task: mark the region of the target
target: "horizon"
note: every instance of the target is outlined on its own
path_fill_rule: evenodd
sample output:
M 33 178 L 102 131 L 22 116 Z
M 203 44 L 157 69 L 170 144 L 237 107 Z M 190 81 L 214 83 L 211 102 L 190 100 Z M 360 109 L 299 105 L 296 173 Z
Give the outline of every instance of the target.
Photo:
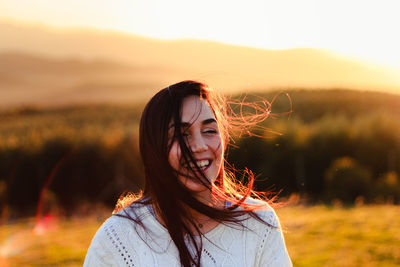
M 44 30 L 51 30 L 59 32 L 69 32 L 71 33 L 84 32 L 106 34 L 115 34 L 121 36 L 132 37 L 167 43 L 172 42 L 201 42 L 213 44 L 218 44 L 226 46 L 244 48 L 266 51 L 280 51 L 303 50 L 309 50 L 322 51 L 330 54 L 336 57 L 343 58 L 367 64 L 394 70 L 395 71 L 400 71 L 400 63 L 387 62 L 371 57 L 358 55 L 335 50 L 331 48 L 299 46 L 297 47 L 268 48 L 257 46 L 252 46 L 230 42 L 225 42 L 220 40 L 204 39 L 193 37 L 171 38 L 160 38 L 153 36 L 143 35 L 127 31 L 109 28 L 97 28 L 93 26 L 65 26 L 53 25 L 45 22 L 21 20 L 13 18 L 1 17 L 0 15 L 0 24 L 3 23 L 27 27 L 32 27 Z
M 54 26 L 42 22 L 30 23 L 14 19 L 6 20 L 0 17 L 0 31 L 3 41 L 0 45 L 0 63 L 1 77 L 0 94 L 1 104 L 8 105 L 21 104 L 49 103 L 53 105 L 71 103 L 126 102 L 147 99 L 155 90 L 185 79 L 202 81 L 221 92 L 229 94 L 240 92 L 250 93 L 274 90 L 309 89 L 345 89 L 394 93 L 400 95 L 400 69 L 386 67 L 382 64 L 372 64 L 365 60 L 348 57 L 331 50 L 305 47 L 286 49 L 263 49 L 234 44 L 226 44 L 220 41 L 189 38 L 174 40 L 163 40 L 115 30 L 73 26 Z

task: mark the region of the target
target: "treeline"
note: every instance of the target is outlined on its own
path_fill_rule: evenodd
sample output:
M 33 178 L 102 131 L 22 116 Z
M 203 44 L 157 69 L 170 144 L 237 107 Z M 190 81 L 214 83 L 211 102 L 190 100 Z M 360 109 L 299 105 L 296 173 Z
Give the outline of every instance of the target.
M 347 203 L 353 203 L 357 198 L 367 202 L 400 202 L 400 95 L 346 90 L 296 90 L 288 92 L 273 92 L 246 97 L 249 102 L 261 99 L 269 99 L 273 100 L 271 118 L 264 123 L 265 129 L 261 134 L 266 138 L 253 137 L 240 139 L 237 144 L 238 149 L 233 148 L 229 154 L 230 161 L 236 164 L 236 169 L 249 168 L 260 178 L 256 183 L 259 190 L 266 191 L 271 190 L 286 195 L 293 193 L 300 193 L 311 201 L 325 201 L 340 200 Z
M 0 116 L 0 194 L 3 206 L 2 210 L 12 216 L 32 216 L 39 210 L 44 213 L 49 212 L 60 212 L 60 208 L 68 215 L 83 207 L 89 212 L 95 212 L 96 204 L 104 204 L 110 207 L 114 205 L 120 194 L 125 190 L 138 191 L 143 185 L 143 177 L 138 150 L 138 120 L 142 111 L 142 106 L 80 106 L 51 109 L 40 109 L 32 107 L 27 107 L 3 112 Z
M 247 167 L 257 175 L 256 186 L 258 190 L 281 192 L 282 196 L 297 192 L 311 200 L 329 202 L 337 199 L 350 204 L 361 198 L 366 202 L 400 202 L 400 96 L 371 92 L 328 90 L 314 91 L 298 90 L 287 92 L 289 96 L 275 92 L 262 95 L 248 96 L 246 102 L 262 99 L 275 100 L 272 104 L 272 116 L 254 130 L 259 137 L 245 137 L 235 140 L 234 146 L 229 147 L 228 160 L 238 171 Z M 142 106 L 81 106 L 52 109 L 27 108 L 5 111 L 0 114 L 0 194 L 4 211 L 17 215 L 34 215 L 40 202 L 42 213 L 61 206 L 68 215 L 81 205 L 89 210 L 99 203 L 112 206 L 123 191 L 128 190 L 136 191 L 143 186 L 143 177 L 138 149 L 137 130 Z M 288 116 L 285 112 L 290 110 L 290 100 L 292 105 L 292 111 Z
M 361 197 L 365 202 L 391 202 L 400 203 L 400 182 L 398 174 L 400 173 L 400 123 L 394 115 L 385 114 L 355 119 L 349 119 L 343 116 L 327 116 L 308 124 L 294 119 L 280 126 L 281 135 L 271 136 L 271 134 L 266 138 L 251 137 L 242 139 L 237 143 L 238 149 L 232 148 L 229 154 L 229 161 L 235 163 L 235 169 L 249 168 L 260 177 L 256 184 L 259 190 L 266 191 L 271 190 L 276 192 L 282 190 L 281 195 L 286 195 L 297 192 L 313 201 L 324 201 L 329 202 L 336 199 L 353 204 L 357 197 Z

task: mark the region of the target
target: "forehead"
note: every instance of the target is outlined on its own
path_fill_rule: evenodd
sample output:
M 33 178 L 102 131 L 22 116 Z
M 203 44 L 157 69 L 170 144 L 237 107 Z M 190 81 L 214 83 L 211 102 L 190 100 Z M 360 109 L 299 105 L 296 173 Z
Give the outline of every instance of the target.
M 202 121 L 205 119 L 215 118 L 214 114 L 212 110 L 207 101 L 197 96 L 189 96 L 184 99 L 182 103 L 181 116 L 181 121 L 184 122 L 194 123 L 196 120 Z

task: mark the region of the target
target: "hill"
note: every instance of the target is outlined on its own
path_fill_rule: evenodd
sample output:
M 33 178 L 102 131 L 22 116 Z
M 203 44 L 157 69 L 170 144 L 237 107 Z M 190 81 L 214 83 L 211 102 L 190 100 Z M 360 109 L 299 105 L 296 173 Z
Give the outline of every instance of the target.
M 182 40 L 166 41 L 107 31 L 97 31 L 90 29 L 53 28 L 41 25 L 32 25 L 3 21 L 0 25 L 0 55 L 2 53 L 0 79 L 0 92 L 14 97 L 12 101 L 5 100 L 1 102 L 18 104 L 17 98 L 24 95 L 30 84 L 40 97 L 33 98 L 31 102 L 51 103 L 60 101 L 69 103 L 89 101 L 105 102 L 122 101 L 135 101 L 138 91 L 132 94 L 128 88 L 138 88 L 148 96 L 155 90 L 184 79 L 195 79 L 203 81 L 225 92 L 231 92 L 287 88 L 350 88 L 397 92 L 400 87 L 399 72 L 394 70 L 339 56 L 329 51 L 304 48 L 285 50 L 267 50 L 229 45 L 213 42 L 193 40 Z M 26 72 L 20 72 L 21 57 L 30 57 L 30 61 L 37 60 L 32 66 L 38 79 L 34 78 Z M 89 62 L 85 67 L 104 64 L 100 69 L 95 66 L 90 75 L 86 72 L 75 74 L 70 70 L 78 70 Z M 108 64 L 109 66 L 122 65 L 110 73 L 103 68 Z M 40 66 L 51 60 L 53 72 Z M 80 95 L 82 87 L 92 92 Z M 21 84 L 21 80 L 33 81 L 29 84 Z M 21 102 L 26 102 L 30 98 L 24 97 Z M 59 90 L 66 92 L 59 95 Z

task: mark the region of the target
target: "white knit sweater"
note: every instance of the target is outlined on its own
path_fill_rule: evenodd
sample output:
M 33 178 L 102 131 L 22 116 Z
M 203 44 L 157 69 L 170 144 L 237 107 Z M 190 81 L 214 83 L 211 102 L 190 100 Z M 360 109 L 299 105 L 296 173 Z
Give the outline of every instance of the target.
M 160 224 L 151 212 L 148 206 L 136 204 L 124 210 L 130 215 L 140 219 L 146 227 L 146 231 L 136 223 L 129 219 L 116 216 L 112 216 L 104 222 L 94 237 L 85 258 L 84 267 L 105 266 L 155 267 L 159 266 L 172 267 L 180 267 L 179 254 L 165 227 Z M 209 232 L 203 238 L 203 248 L 201 256 L 201 265 L 207 267 L 217 267 L 274 266 L 293 266 L 287 252 L 279 221 L 273 209 L 265 203 L 265 209 L 256 212 L 263 220 L 277 228 L 268 226 L 249 216 L 243 223 L 244 227 L 220 224 Z M 252 203 L 257 202 L 252 199 L 247 201 Z M 134 214 L 131 209 L 135 209 Z

